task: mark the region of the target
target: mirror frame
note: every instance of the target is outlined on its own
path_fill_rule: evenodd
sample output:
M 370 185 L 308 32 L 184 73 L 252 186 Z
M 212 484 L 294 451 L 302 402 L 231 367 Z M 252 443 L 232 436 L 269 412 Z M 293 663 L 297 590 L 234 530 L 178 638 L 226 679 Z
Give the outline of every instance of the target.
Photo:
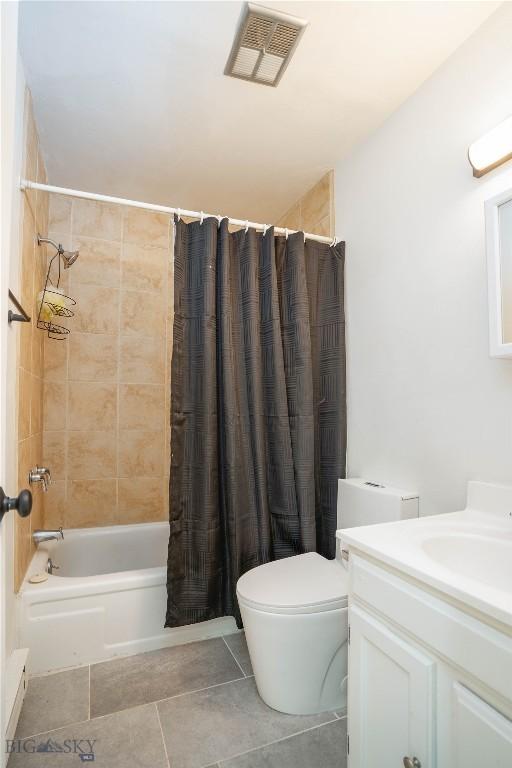
M 499 213 L 499 206 L 512 200 L 512 187 L 486 200 L 485 205 L 486 248 L 487 256 L 488 288 L 490 356 L 499 358 L 512 357 L 512 343 L 504 343 L 503 338 L 502 305 L 500 248 Z

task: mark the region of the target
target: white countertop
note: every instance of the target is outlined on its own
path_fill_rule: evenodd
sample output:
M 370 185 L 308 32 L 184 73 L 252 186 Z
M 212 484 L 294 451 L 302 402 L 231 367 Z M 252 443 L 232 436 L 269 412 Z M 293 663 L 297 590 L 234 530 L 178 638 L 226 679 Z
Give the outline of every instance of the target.
M 491 485 L 483 483 L 469 483 L 468 507 L 463 511 L 395 522 L 338 530 L 336 536 L 342 539 L 344 548 L 366 554 L 443 593 L 477 611 L 512 628 L 512 487 Z

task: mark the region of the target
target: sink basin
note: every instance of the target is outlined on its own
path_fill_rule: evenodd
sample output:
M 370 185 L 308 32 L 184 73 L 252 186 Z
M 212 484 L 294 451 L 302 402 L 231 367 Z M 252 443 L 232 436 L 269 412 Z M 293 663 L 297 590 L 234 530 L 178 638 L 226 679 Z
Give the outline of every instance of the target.
M 468 484 L 467 508 L 458 511 L 386 523 L 343 529 L 336 534 L 354 557 L 369 557 L 383 567 L 400 572 L 405 578 L 424 585 L 426 589 L 433 588 L 436 594 L 446 594 L 460 610 L 468 610 L 490 624 L 498 622 L 500 627 L 505 626 L 512 638 L 512 486 L 472 481 Z
M 465 534 L 446 533 L 425 538 L 420 545 L 427 556 L 457 575 L 474 580 L 498 590 L 505 590 L 509 591 L 512 587 L 512 537 L 500 538 L 475 534 Z

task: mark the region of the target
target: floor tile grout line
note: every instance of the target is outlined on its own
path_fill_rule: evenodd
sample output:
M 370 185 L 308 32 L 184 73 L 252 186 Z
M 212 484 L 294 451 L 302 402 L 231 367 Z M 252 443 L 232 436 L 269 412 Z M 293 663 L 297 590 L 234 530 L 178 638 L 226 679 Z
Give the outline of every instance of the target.
M 149 707 L 157 704 L 166 699 L 161 700 L 148 702 L 124 709 L 118 710 L 94 717 L 65 724 L 52 728 L 48 730 L 19 737 L 21 741 L 38 737 L 65 728 L 70 728 L 79 725 L 86 725 L 113 715 L 124 713 L 130 711 L 144 707 Z
M 244 677 L 248 677 L 247 676 L 241 665 L 236 657 L 234 653 L 225 639 L 225 636 L 222 636 L 223 641 L 234 660 L 238 666 Z
M 21 739 L 28 739 L 66 727 L 94 721 L 110 716 L 145 706 L 156 705 L 163 702 L 194 694 L 199 693 L 215 688 L 237 682 L 245 681 L 252 678 L 253 675 L 246 677 L 241 677 L 226 681 L 202 688 L 192 690 L 159 699 L 141 703 L 134 706 L 112 711 L 101 715 L 94 716 L 84 720 L 75 721 L 71 723 L 56 727 L 46 731 L 26 735 Z
M 62 729 L 62 728 L 73 727 L 76 725 L 83 724 L 87 723 L 91 721 L 90 712 L 90 706 L 91 702 L 90 693 L 90 665 L 87 665 L 89 669 L 89 687 L 88 710 L 88 715 L 86 719 L 82 720 L 74 721 L 70 723 L 66 723 L 51 729 L 40 732 L 29 734 L 18 738 L 22 741 L 38 737 L 50 732 Z M 82 669 L 85 667 L 77 667 L 72 669 Z M 46 677 L 50 675 L 41 675 L 40 677 Z M 92 719 L 98 719 L 97 717 Z
M 165 735 L 164 737 L 163 729 L 157 704 L 155 701 L 154 706 L 159 726 L 163 744 L 165 754 L 168 766 L 170 768 L 170 761 L 165 740 Z
M 102 663 L 100 662 L 92 662 L 90 663 L 83 663 L 49 670 L 33 674 L 29 673 L 28 681 L 50 677 L 57 675 L 86 669 L 90 666 L 96 663 Z M 53 430 L 53 432 L 61 432 L 64 430 Z M 125 656 L 119 658 L 130 658 Z
M 174 699 L 190 695 L 207 691 L 211 689 L 216 688 L 233 683 L 244 681 L 250 678 L 246 677 L 234 678 L 236 679 L 226 681 L 202 688 L 196 689 L 189 691 L 177 694 L 160 699 L 156 700 L 154 703 L 158 704 L 168 700 L 174 700 Z M 123 709 L 118 711 L 124 711 Z
M 38 737 L 65 728 L 83 724 L 103 719 L 107 717 L 143 707 L 154 705 L 157 709 L 159 721 L 161 726 L 158 708 L 157 704 L 170 700 L 172 700 L 196 693 L 200 693 L 211 689 L 253 678 L 254 674 L 243 678 L 239 678 L 192 691 L 179 694 L 154 701 L 140 704 L 124 709 L 111 712 L 91 718 L 89 710 L 89 719 L 76 721 L 64 724 L 51 729 L 19 737 L 21 741 Z M 340 717 L 333 711 L 335 718 L 303 730 L 294 733 L 290 735 L 274 741 L 266 743 L 225 759 L 226 760 L 234 758 L 293 737 L 335 722 L 338 720 L 347 720 L 347 714 Z M 208 768 L 213 764 L 208 763 Z
M 23 736 L 15 737 L 21 741 L 24 741 L 29 739 L 33 739 L 53 732 L 59 730 L 66 728 L 73 728 L 78 725 L 85 725 L 101 718 L 92 718 L 83 720 L 75 721 L 58 726 L 45 731 L 35 733 Z M 134 707 L 134 709 L 138 707 Z
M 310 727 L 275 740 L 263 744 L 245 751 L 231 755 L 218 761 L 217 765 L 221 768 L 222 764 L 230 760 L 232 760 L 259 750 L 290 739 L 295 737 L 318 729 L 324 726 L 338 722 L 339 718 L 335 717 L 334 719 Z M 200 768 L 208 768 L 213 764 L 209 763 Z
M 280 743 L 321 728 L 327 725 L 337 722 L 339 718 L 333 719 L 288 735 L 245 751 L 222 759 L 218 761 L 219 768 L 221 768 L 222 764 L 228 761 L 274 745 Z

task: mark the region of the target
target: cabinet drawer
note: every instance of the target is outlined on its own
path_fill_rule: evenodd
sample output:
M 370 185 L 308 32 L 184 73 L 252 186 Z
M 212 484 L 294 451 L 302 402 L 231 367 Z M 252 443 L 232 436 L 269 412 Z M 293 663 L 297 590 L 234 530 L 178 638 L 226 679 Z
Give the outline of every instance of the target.
M 351 601 L 361 601 L 415 637 L 422 643 L 455 666 L 463 669 L 509 701 L 512 688 L 512 638 L 465 613 L 458 608 L 392 573 L 357 555 L 350 554 L 350 589 Z

